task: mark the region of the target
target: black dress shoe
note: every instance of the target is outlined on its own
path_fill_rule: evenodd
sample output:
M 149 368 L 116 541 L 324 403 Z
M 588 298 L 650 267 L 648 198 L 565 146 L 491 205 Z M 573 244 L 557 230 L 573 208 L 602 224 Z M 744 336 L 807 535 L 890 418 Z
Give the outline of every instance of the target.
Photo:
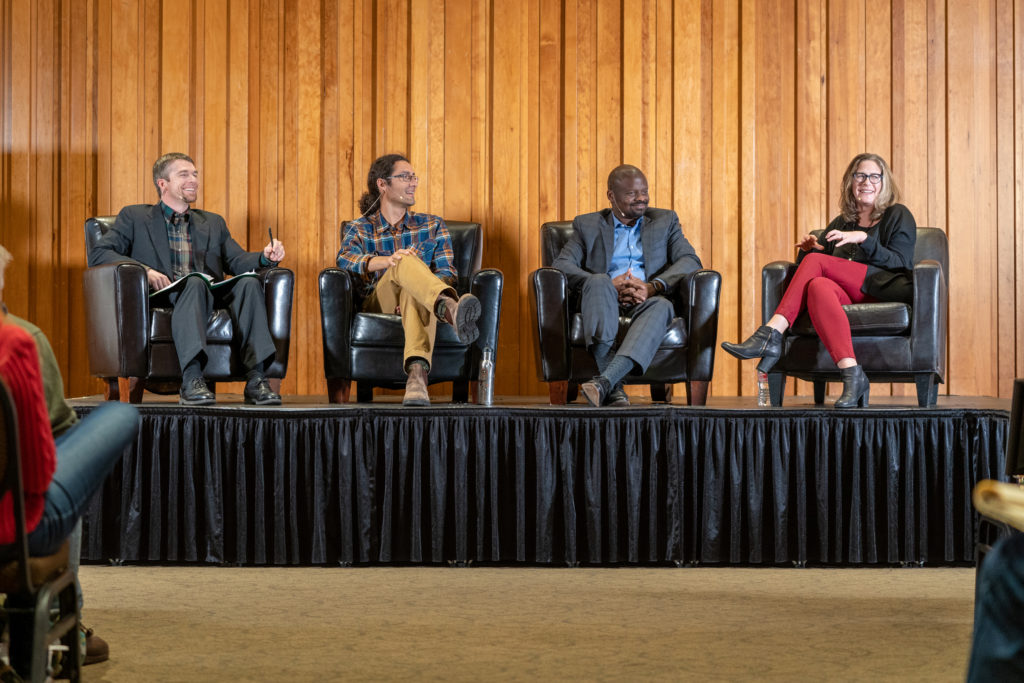
M 263 405 L 281 405 L 281 396 L 273 391 L 266 377 L 260 377 L 246 383 L 244 391 L 244 399 L 246 404 Z
M 599 376 L 581 385 L 580 390 L 590 405 L 596 407 L 603 406 L 605 398 L 609 395 L 611 388 L 609 381 L 604 378 Z
M 621 383 L 619 383 L 610 392 L 605 399 L 604 405 L 611 407 L 625 407 L 630 405 L 628 397 Z
M 834 408 L 868 407 L 870 384 L 860 364 L 847 368 L 841 368 L 840 372 L 843 382 L 843 392 L 834 404 Z
M 743 359 L 762 358 L 757 367 L 759 371 L 767 373 L 775 364 L 781 355 L 783 338 L 782 334 L 773 328 L 765 325 L 758 328 L 748 339 L 741 343 L 722 342 L 722 348 L 737 358 Z
M 214 404 L 216 401 L 215 395 L 210 391 L 202 377 L 198 377 L 183 383 L 180 389 L 179 400 L 179 405 L 197 406 Z

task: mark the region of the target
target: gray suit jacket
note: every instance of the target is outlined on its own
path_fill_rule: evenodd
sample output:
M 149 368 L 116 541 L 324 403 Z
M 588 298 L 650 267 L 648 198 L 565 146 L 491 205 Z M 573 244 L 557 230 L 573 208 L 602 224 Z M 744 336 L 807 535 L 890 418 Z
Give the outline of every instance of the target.
M 113 226 L 88 253 L 88 266 L 132 260 L 171 277 L 171 256 L 165 221 L 159 205 L 131 205 L 122 209 Z M 221 215 L 191 208 L 189 222 L 196 267 L 218 280 L 225 278 L 225 273 L 238 274 L 259 268 L 261 252 L 246 252 L 231 236 Z
M 676 213 L 671 210 L 649 208 L 645 213 L 641 237 L 641 244 L 644 256 L 647 281 L 657 278 L 665 282 L 668 291 L 672 290 L 684 276 L 701 268 L 702 264 L 683 233 Z M 578 216 L 573 221 L 573 233 L 552 265 L 566 275 L 571 289 L 578 290 L 590 274 L 609 272 L 614 248 L 614 225 L 610 208 Z

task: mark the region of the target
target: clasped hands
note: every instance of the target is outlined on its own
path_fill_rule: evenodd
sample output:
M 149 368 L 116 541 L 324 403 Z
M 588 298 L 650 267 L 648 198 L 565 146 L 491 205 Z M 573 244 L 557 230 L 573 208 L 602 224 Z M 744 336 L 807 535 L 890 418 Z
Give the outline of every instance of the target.
M 861 244 L 868 236 L 866 232 L 858 230 L 852 231 L 843 231 L 834 229 L 825 234 L 825 240 L 835 243 L 834 246 L 837 247 L 847 244 Z M 813 251 L 811 250 L 823 251 L 825 247 L 819 243 L 814 234 L 806 234 L 795 246 L 804 251 Z
M 630 307 L 642 303 L 655 293 L 654 286 L 633 276 L 630 268 L 624 273 L 612 279 L 612 282 L 618 294 L 618 300 L 621 305 Z

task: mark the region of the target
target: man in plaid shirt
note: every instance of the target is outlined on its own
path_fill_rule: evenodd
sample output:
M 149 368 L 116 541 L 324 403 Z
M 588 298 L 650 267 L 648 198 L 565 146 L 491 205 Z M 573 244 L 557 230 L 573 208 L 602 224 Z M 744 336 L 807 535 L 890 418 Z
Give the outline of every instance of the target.
M 437 216 L 412 212 L 418 180 L 408 159 L 396 153 L 377 158 L 371 166 L 367 181 L 368 190 L 360 199 L 361 218 L 348 223 L 337 258 L 338 267 L 359 274 L 363 278 L 364 311 L 400 314 L 405 335 L 404 366 L 407 376 L 403 405 L 430 405 L 427 383 L 438 319 L 454 326 L 461 344 L 471 344 L 479 335 L 477 324 L 481 311 L 480 301 L 470 293 L 458 298 L 454 285 L 458 279 L 454 268 L 451 238 L 443 219 Z

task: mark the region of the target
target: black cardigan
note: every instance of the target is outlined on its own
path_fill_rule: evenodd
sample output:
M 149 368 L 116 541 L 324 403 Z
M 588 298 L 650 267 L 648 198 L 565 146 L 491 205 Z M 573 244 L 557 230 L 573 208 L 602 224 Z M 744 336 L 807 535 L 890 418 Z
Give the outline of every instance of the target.
M 856 222 L 848 222 L 841 215 L 832 220 L 823 234 L 835 229 L 842 231 L 863 230 L 869 236 L 860 245 L 845 245 L 836 252 L 835 242 L 826 242 L 822 234 L 818 243 L 825 247 L 823 252 L 799 252 L 798 264 L 807 253 L 822 253 L 868 264 L 867 274 L 860 291 L 881 301 L 895 301 L 909 304 L 913 303 L 913 284 L 912 277 L 913 261 L 916 239 L 916 221 L 908 209 L 901 204 L 895 204 L 886 209 L 878 223 L 869 228 L 859 227 Z

